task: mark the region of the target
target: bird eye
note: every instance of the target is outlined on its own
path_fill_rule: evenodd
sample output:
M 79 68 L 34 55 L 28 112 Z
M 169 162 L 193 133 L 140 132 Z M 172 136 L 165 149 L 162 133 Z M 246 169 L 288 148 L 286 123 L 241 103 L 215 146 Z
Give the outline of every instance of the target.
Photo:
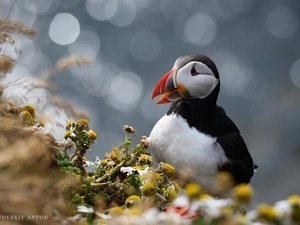
M 194 76 L 199 74 L 201 74 L 197 72 L 195 68 L 195 66 L 194 64 L 191 70 L 191 75 Z

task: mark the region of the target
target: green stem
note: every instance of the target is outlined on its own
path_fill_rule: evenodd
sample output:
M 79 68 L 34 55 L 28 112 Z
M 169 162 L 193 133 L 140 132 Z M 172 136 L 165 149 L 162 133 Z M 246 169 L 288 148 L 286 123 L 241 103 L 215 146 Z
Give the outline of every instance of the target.
M 99 183 L 103 181 L 114 174 L 125 164 L 126 160 L 125 159 L 113 169 L 108 173 L 97 179 L 96 182 Z
M 125 139 L 124 144 L 125 142 L 125 147 L 124 145 L 125 151 L 125 156 L 124 158 L 125 160 L 128 154 L 128 146 L 127 142 L 128 142 L 129 133 L 127 132 L 126 131 Z

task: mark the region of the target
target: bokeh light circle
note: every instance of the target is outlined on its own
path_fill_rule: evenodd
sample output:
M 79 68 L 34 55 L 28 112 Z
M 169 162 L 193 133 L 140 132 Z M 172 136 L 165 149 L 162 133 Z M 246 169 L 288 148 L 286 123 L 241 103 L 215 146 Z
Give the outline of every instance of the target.
M 174 25 L 175 27 L 175 31 L 178 37 L 184 41 L 191 43 L 198 46 L 202 46 L 210 44 L 215 38 L 216 37 L 217 29 L 217 25 L 213 18 L 210 16 L 205 14 L 185 12 L 178 16 L 176 20 Z
M 86 55 L 90 57 L 95 58 L 97 55 L 99 51 L 100 45 L 99 35 L 98 35 L 94 32 L 91 30 L 81 30 L 79 35 L 77 39 L 71 44 L 68 47 L 68 49 L 71 54 L 78 55 Z
M 260 98 L 264 95 L 266 91 L 268 86 L 268 82 L 266 76 L 260 70 L 253 68 L 247 68 L 242 70 L 241 70 L 236 80 L 236 87 L 239 94 L 243 97 L 251 100 Z
M 129 25 L 133 22 L 136 17 L 137 13 L 137 8 L 134 1 L 132 0 L 109 0 L 109 2 L 106 6 L 105 13 L 109 15 L 109 22 L 116 26 L 120 27 L 124 27 Z M 114 10 L 117 8 L 117 11 Z M 112 16 L 110 15 L 115 14 Z
M 2 97 L 5 99 L 17 99 L 21 102 L 25 102 L 32 105 L 41 107 L 47 103 L 47 96 L 49 95 L 49 91 L 43 88 L 36 88 L 29 92 L 27 88 L 31 86 L 33 81 L 34 81 L 34 77 L 31 75 L 31 71 L 27 68 L 23 66 L 17 64 L 11 73 L 2 80 L 2 85 L 6 86 L 5 87 Z
M 95 19 L 101 21 L 105 21 L 109 19 L 114 16 L 118 9 L 118 0 L 90 0 L 86 2 L 86 9 L 90 16 Z
M 290 76 L 293 83 L 299 88 L 300 88 L 300 59 L 296 61 L 292 66 L 290 72 Z
M 108 64 L 101 63 L 93 67 L 92 71 L 85 75 L 84 80 L 83 78 L 84 83 L 83 84 L 86 92 L 93 96 L 100 97 L 110 94 L 109 85 L 109 84 L 114 77 L 115 77 L 112 66 Z
M 290 8 L 286 6 L 281 6 L 274 8 L 267 16 L 266 21 L 266 25 L 269 32 L 274 36 L 278 38 L 285 38 L 289 37 L 294 34 L 298 26 L 298 19 L 296 13 Z
M 212 17 L 208 16 L 208 15 L 196 13 L 196 14 L 192 15 L 186 22 L 184 29 L 184 33 L 186 37 L 187 41 L 197 45 L 206 45 L 210 43 L 215 39 L 216 33 L 217 27 L 216 29 L 216 24 L 212 18 Z
M 31 1 L 35 6 L 37 10 L 37 13 L 42 14 L 46 13 L 51 7 L 54 3 L 53 0 L 31 0 Z
M 238 59 L 235 56 L 228 52 L 219 52 L 217 53 L 211 57 L 212 59 L 215 63 L 217 65 L 220 76 L 221 84 L 221 91 L 222 93 L 230 96 L 234 96 L 238 95 L 237 91 L 236 90 L 233 86 L 239 73 L 241 69 L 240 63 Z
M 185 1 L 179 0 L 165 0 L 163 1 L 159 1 L 159 3 L 160 9 L 162 13 L 167 19 L 171 21 L 175 21 L 176 20 L 176 16 L 173 15 L 178 15 L 184 12 L 189 11 L 192 9 L 192 5 L 191 0 L 183 0 Z
M 155 106 L 155 100 L 152 100 L 152 90 L 145 95 L 141 101 L 140 106 L 140 110 L 144 118 L 151 121 L 155 122 L 167 112 L 169 107 L 171 107 L 167 104 L 163 104 L 158 107 Z
M 32 26 L 34 23 L 37 17 L 37 11 L 35 6 L 31 1 L 27 0 L 21 0 L 23 1 L 18 1 L 14 4 L 12 9 L 10 13 L 10 19 L 12 20 L 16 20 L 20 21 L 24 24 L 28 26 Z
M 1 5 L 0 10 L 0 14 L 1 18 L 7 18 L 9 15 L 12 9 L 13 5 L 11 1 L 12 0 L 2 0 L 0 3 Z
M 143 88 L 143 84 L 141 78 L 135 74 L 131 72 L 122 72 L 117 76 L 110 80 L 109 84 L 108 84 L 110 88 L 110 94 L 105 99 L 108 104 L 114 108 L 124 112 L 133 110 L 137 105 L 137 103 L 141 97 Z
M 68 13 L 60 13 L 55 16 L 51 22 L 49 30 L 49 35 L 52 40 L 56 43 L 60 45 L 67 45 L 72 43 L 76 40 L 79 35 L 80 31 L 80 27 L 79 22 L 74 16 Z
M 152 61 L 156 59 L 160 53 L 161 51 L 161 42 L 159 38 L 155 33 L 148 31 L 141 31 L 136 34 L 135 34 L 130 43 L 130 49 L 131 53 L 135 59 L 141 62 L 147 63 Z
M 79 2 L 81 0 L 63 0 L 62 2 L 61 0 L 60 6 L 64 8 L 70 8 L 76 6 Z

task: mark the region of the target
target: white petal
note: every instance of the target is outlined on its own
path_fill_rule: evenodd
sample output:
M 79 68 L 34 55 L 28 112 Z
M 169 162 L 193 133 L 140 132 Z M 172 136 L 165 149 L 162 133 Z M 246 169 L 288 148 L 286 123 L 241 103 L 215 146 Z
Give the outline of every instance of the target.
M 78 206 L 77 209 L 78 212 L 89 213 L 93 213 L 94 211 L 94 209 L 93 208 L 89 208 L 85 206 L 81 205 L 83 206 Z

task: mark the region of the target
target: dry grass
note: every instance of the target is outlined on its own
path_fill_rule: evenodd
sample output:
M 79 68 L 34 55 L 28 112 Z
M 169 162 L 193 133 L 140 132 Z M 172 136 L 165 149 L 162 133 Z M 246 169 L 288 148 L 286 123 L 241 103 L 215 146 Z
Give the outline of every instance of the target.
M 44 131 L 38 120 L 43 117 L 43 112 L 39 111 L 39 118 L 37 118 L 34 111 L 27 119 L 30 118 L 30 124 L 22 120 L 22 116 L 26 110 L 24 106 L 27 101 L 26 95 L 38 88 L 43 88 L 51 91 L 55 90 L 55 84 L 51 83 L 51 78 L 59 72 L 74 65 L 79 66 L 92 63 L 89 57 L 83 57 L 70 56 L 58 61 L 53 68 L 44 71 L 41 75 L 29 78 L 23 77 L 0 86 L 0 199 L 0 214 L 5 216 L 14 215 L 24 216 L 26 218 L 20 220 L 0 219 L 0 224 L 61 224 L 61 220 L 74 213 L 65 202 L 61 192 L 62 186 L 67 186 L 72 187 L 74 180 L 65 176 L 63 178 L 57 163 L 56 154 L 59 149 L 56 141 L 50 133 Z M 12 71 L 16 63 L 11 57 L 1 54 L 6 45 L 10 45 L 14 47 L 16 53 L 21 54 L 21 50 L 14 46 L 16 40 L 19 35 L 33 36 L 36 32 L 18 21 L 12 21 L 0 19 L 0 83 Z M 72 118 L 77 118 L 88 115 L 85 113 L 79 112 L 67 101 L 50 93 L 46 100 L 57 110 L 63 110 Z M 17 87 L 22 89 L 21 97 L 2 95 L 3 91 L 9 87 Z M 35 215 L 47 216 L 47 220 L 28 220 L 26 216 L 32 216 Z

